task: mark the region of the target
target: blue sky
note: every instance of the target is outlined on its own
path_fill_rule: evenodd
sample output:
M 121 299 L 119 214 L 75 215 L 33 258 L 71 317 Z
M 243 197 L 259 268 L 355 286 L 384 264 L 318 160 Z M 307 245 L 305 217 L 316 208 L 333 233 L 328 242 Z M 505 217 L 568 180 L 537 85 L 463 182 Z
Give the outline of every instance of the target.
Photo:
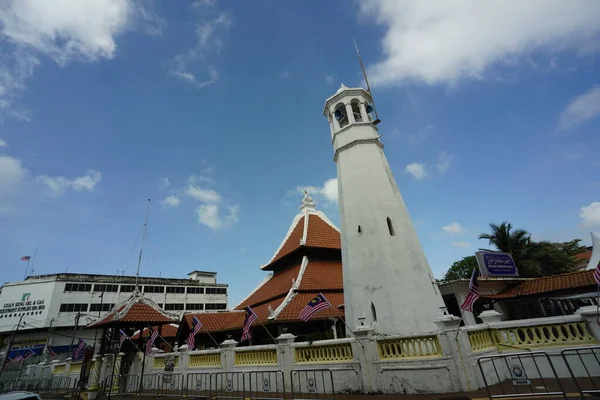
M 182 1 L 177 3 L 117 0 L 61 1 L 22 0 L 0 2 L 0 260 L 3 281 L 22 279 L 25 265 L 19 258 L 38 250 L 35 273 L 74 272 L 134 274 L 147 197 L 153 200 L 141 274 L 180 277 L 195 269 L 218 271 L 218 281 L 230 284 L 230 306 L 245 296 L 264 277 L 259 267 L 270 259 L 298 211 L 302 188 L 308 187 L 321 209 L 338 224 L 334 165 L 327 121 L 321 114 L 324 101 L 343 83 L 350 87 L 363 84 L 351 38 L 356 38 L 368 70 L 380 118 L 385 150 L 435 275 L 439 277 L 456 260 L 488 245 L 476 238 L 492 222 L 508 221 L 531 232 L 536 239 L 563 240 L 579 237 L 589 244 L 589 231 L 600 230 L 600 56 L 600 4 L 593 0 L 567 6 L 563 1 L 491 2 L 475 7 L 473 2 L 408 2 L 389 0 L 354 2 L 254 2 Z

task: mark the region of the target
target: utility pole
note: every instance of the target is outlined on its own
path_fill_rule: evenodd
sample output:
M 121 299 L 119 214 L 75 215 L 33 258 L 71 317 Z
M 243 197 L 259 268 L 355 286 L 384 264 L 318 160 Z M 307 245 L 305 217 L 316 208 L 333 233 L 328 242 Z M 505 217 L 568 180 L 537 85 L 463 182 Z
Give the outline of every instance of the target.
M 77 312 L 76 316 L 75 317 L 75 324 L 69 349 L 68 357 L 71 357 L 72 359 L 72 352 L 73 344 L 78 326 L 79 321 L 81 312 Z
M 8 360 L 10 352 L 12 348 L 16 334 L 19 329 L 21 326 L 23 315 L 21 315 L 18 323 L 15 330 L 12 331 L 10 342 L 7 348 L 7 350 L 6 355 L 2 364 L 2 369 L 0 369 L 0 377 L 3 372 Z
M 98 319 L 99 319 L 103 310 L 102 311 L 103 305 L 103 297 L 105 292 L 103 291 L 100 295 L 100 307 L 98 311 Z M 94 339 L 94 343 L 93 345 L 94 351 L 95 353 L 97 336 L 98 329 L 95 330 Z

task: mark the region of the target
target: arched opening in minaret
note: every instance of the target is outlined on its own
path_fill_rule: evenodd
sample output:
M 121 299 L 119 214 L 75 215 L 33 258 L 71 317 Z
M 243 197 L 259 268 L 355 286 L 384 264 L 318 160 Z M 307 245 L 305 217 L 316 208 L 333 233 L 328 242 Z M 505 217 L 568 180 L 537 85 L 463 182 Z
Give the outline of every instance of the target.
M 345 106 L 342 102 L 335 106 L 334 117 L 338 122 L 341 128 L 342 128 L 348 125 L 349 121 L 346 112 Z
M 351 103 L 351 107 L 355 122 L 362 122 L 362 116 L 360 111 L 360 107 L 359 105 L 360 103 L 358 99 L 352 99 L 350 105 Z
M 395 236 L 395 231 L 391 220 L 388 216 L 386 219 L 386 220 L 389 232 L 391 236 Z

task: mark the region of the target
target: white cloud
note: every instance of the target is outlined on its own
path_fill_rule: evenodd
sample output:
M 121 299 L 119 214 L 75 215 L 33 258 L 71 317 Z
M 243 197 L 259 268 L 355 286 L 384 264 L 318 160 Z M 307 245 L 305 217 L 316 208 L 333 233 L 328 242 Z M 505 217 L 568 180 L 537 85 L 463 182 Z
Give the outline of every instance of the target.
M 566 129 L 592 119 L 600 115 L 600 85 L 596 85 L 587 92 L 573 99 L 568 105 L 565 110 L 561 113 L 559 127 L 563 129 Z
M 338 182 L 337 178 L 329 178 L 321 187 L 313 186 L 297 186 L 293 193 L 303 193 L 306 191 L 313 196 L 316 195 L 320 195 L 324 197 L 327 202 L 332 203 L 338 203 Z
M 158 187 L 160 191 L 161 190 L 168 189 L 171 185 L 171 183 L 168 177 L 164 177 L 160 179 Z
M 219 77 L 218 71 L 214 66 L 208 65 L 206 59 L 209 54 L 219 54 L 223 45 L 222 34 L 228 30 L 232 23 L 230 18 L 226 14 L 222 13 L 212 19 L 206 20 L 196 25 L 195 33 L 196 37 L 196 42 L 193 48 L 174 57 L 170 64 L 169 73 L 199 89 L 203 88 L 216 82 Z M 215 4 L 211 1 L 198 1 L 193 4 L 193 8 L 197 11 L 201 11 L 210 8 Z M 199 68 L 206 69 L 205 76 L 201 78 L 197 73 L 192 73 L 191 70 L 198 70 Z M 199 67 L 198 64 L 205 64 Z
M 334 82 L 334 77 L 332 76 L 326 76 L 325 79 L 326 83 L 330 85 L 332 85 Z
M 141 2 L 133 0 L 52 0 L 5 0 L 0 7 L 0 40 L 4 38 L 3 49 L 4 56 L 0 56 L 0 107 L 17 118 L 28 119 L 28 113 L 14 108 L 13 102 L 26 87 L 25 82 L 33 73 L 34 68 L 40 63 L 38 56 L 42 55 L 50 57 L 62 67 L 71 61 L 80 61 L 89 62 L 113 58 L 116 52 L 116 38 L 127 30 L 139 28 L 153 34 L 159 33 L 164 22 L 149 9 L 144 7 Z
M 197 218 L 200 223 L 205 225 L 214 230 L 217 230 L 235 224 L 239 218 L 239 206 L 236 205 L 228 207 L 228 214 L 224 216 L 221 216 L 219 206 L 218 204 L 210 203 L 199 205 L 196 209 Z
M 390 0 L 367 0 L 360 3 L 360 16 L 374 19 L 378 23 L 385 26 L 387 30 L 382 41 L 383 59 L 368 69 L 370 82 L 374 86 L 394 85 L 410 80 L 433 84 L 452 84 L 464 79 L 482 79 L 491 67 L 498 64 L 511 65 L 532 55 L 546 53 L 550 56 L 565 50 L 576 50 L 582 54 L 600 50 L 598 35 L 600 31 L 600 3 L 596 0 L 574 0 L 566 3 L 562 0 L 534 0 L 520 1 L 490 0 L 483 3 L 475 0 L 438 1 Z
M 435 129 L 435 127 L 430 124 L 418 130 L 414 133 L 406 136 L 408 143 L 414 146 L 418 146 L 424 143 L 426 139 L 430 136 Z
M 451 245 L 455 247 L 463 248 L 467 248 L 470 247 L 470 243 L 465 241 L 458 241 L 456 242 L 451 242 Z
M 179 206 L 183 197 L 189 198 L 197 202 L 194 209 L 195 216 L 198 222 L 214 230 L 222 229 L 238 222 L 240 209 L 239 205 L 227 205 L 225 213 L 222 210 L 221 204 L 226 202 L 222 195 L 215 190 L 200 186 L 199 183 L 216 184 L 213 179 L 207 177 L 202 175 L 190 175 L 184 187 L 170 189 L 171 194 L 163 199 L 161 203 L 174 207 Z M 215 170 L 215 166 L 211 165 L 202 171 L 204 173 L 209 173 Z
M 580 212 L 580 216 L 582 224 L 586 227 L 600 227 L 600 202 L 593 202 L 588 205 L 581 207 Z
M 185 189 L 185 193 L 196 200 L 203 202 L 217 203 L 221 202 L 221 196 L 216 191 L 209 189 L 204 189 L 199 186 L 190 185 Z
M 0 140 L 0 147 L 6 147 L 7 145 L 6 141 L 5 141 L 1 139 Z
M 22 165 L 21 161 L 13 157 L 0 155 L 0 193 L 7 194 L 19 192 L 26 180 L 27 174 L 27 170 Z
M 169 195 L 171 196 L 167 196 L 163 201 L 162 199 L 161 203 L 164 204 L 175 207 L 179 205 L 180 203 L 180 198 L 174 195 Z
M 284 71 L 280 73 L 279 72 L 278 77 L 281 79 L 286 79 L 290 77 L 291 75 L 292 74 L 288 71 Z
M 443 151 L 438 155 L 438 160 L 436 164 L 436 167 L 439 173 L 442 174 L 446 172 L 450 167 L 452 164 L 453 160 L 453 156 Z
M 426 166 L 427 165 L 415 162 L 406 166 L 404 170 L 405 172 L 410 174 L 417 180 L 422 180 L 428 176 L 428 174 L 426 170 Z
M 91 192 L 101 180 L 101 173 L 90 169 L 86 175 L 70 179 L 63 176 L 56 176 L 52 177 L 45 175 L 37 176 L 34 182 L 47 186 L 50 190 L 51 194 L 57 196 L 64 194 L 69 189 L 76 191 L 86 190 Z
M 451 223 L 447 225 L 442 227 L 442 229 L 446 234 L 453 235 L 458 235 L 462 234 L 466 231 L 465 230 L 461 225 L 460 223 L 456 222 L 451 222 Z

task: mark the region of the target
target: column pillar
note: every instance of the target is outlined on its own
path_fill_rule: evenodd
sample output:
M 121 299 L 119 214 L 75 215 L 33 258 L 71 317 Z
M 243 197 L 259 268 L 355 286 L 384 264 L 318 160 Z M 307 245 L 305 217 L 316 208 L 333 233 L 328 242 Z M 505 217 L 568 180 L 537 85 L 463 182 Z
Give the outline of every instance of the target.
M 347 117 L 350 125 L 356 122 L 354 118 L 353 111 L 350 103 L 347 103 L 345 106 Z
M 120 370 L 122 358 L 125 354 L 121 352 L 120 351 L 114 360 L 113 370 L 112 370 L 114 375 L 120 375 Z M 119 383 L 119 379 L 112 379 L 112 390 L 117 390 L 118 388 Z
M 362 122 L 369 122 L 368 112 L 367 114 L 365 103 L 360 103 L 359 105 L 360 113 L 362 118 Z
M 87 390 L 88 388 L 88 400 L 95 400 L 97 397 L 101 370 L 102 366 L 103 357 L 99 355 L 91 361 L 95 362 L 94 363 L 93 369 L 90 374 L 88 385 Z
M 597 307 L 595 304 L 590 306 L 584 306 L 579 308 L 575 313 L 582 316 L 587 322 L 588 327 L 597 341 L 600 342 L 600 325 L 596 322 Z

